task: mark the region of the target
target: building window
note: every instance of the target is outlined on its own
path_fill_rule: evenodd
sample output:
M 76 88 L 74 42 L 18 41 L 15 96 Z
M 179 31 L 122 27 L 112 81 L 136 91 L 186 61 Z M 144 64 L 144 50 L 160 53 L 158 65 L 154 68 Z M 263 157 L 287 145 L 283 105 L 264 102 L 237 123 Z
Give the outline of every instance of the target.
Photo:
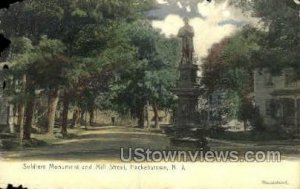
M 266 87 L 273 87 L 274 83 L 273 85 L 273 78 L 272 74 L 268 71 L 265 71 L 264 76 L 264 82 Z
M 291 70 L 287 71 L 286 70 L 285 77 L 285 87 L 289 87 L 288 88 L 292 87 L 296 87 L 297 85 L 297 80 L 295 72 Z
M 273 99 L 269 99 L 271 100 L 266 100 L 265 105 L 265 112 L 266 116 L 275 116 L 276 111 L 276 107 L 275 100 Z
M 288 99 L 282 99 L 283 107 L 284 115 L 287 117 L 294 117 L 295 115 L 295 101 L 294 99 L 290 99 L 286 98 Z

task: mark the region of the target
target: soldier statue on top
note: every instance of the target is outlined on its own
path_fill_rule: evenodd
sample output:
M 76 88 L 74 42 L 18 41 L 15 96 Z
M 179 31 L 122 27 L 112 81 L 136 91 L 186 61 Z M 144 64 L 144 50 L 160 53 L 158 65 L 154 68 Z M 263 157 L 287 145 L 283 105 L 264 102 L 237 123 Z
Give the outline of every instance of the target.
M 192 64 L 193 58 L 194 49 L 193 38 L 195 34 L 194 35 L 194 30 L 192 26 L 189 25 L 189 19 L 186 17 L 184 20 L 185 25 L 179 30 L 178 37 L 182 38 L 182 58 L 181 63 L 184 64 Z

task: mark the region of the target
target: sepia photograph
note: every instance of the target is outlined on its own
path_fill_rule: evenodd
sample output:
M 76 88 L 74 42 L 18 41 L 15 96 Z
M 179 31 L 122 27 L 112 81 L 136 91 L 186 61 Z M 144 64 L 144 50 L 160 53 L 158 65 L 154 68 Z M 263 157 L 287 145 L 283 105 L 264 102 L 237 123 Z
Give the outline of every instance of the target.
M 300 189 L 300 0 L 294 0 L 9 0 L 1 0 L 0 7 L 0 189 L 111 189 L 236 189 Z

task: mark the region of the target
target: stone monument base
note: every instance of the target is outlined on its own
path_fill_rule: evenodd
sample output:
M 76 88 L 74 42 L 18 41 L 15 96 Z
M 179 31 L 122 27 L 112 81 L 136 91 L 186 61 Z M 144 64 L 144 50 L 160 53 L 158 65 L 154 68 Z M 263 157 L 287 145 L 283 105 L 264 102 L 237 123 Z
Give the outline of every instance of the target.
M 209 149 L 207 140 L 205 137 L 206 132 L 205 129 L 199 128 L 192 128 L 167 127 L 164 131 L 165 133 L 169 138 L 171 146 L 180 147 L 187 147 L 192 148 L 197 150 L 208 151 Z

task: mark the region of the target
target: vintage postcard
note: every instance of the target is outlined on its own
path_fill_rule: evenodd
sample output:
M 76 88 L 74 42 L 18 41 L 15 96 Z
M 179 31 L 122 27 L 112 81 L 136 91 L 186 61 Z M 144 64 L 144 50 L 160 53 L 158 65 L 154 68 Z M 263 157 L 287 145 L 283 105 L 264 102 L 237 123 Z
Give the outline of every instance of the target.
M 4 0 L 0 1 L 0 189 L 204 189 L 300 189 L 300 0 L 294 0 Z

